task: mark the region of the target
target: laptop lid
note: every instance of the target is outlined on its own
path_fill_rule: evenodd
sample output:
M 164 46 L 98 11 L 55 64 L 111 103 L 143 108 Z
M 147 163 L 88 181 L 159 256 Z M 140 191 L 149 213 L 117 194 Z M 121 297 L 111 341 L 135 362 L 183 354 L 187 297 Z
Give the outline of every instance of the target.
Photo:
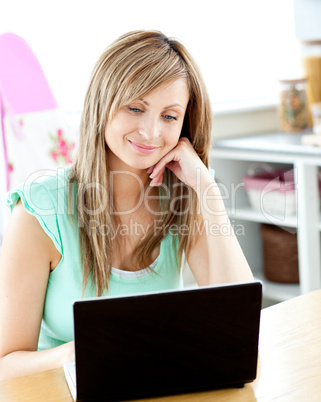
M 133 399 L 214 389 L 223 387 L 240 386 L 256 378 L 259 326 L 262 292 L 261 282 L 248 283 L 161 292 L 118 297 L 86 299 L 74 302 L 74 318 L 77 394 L 77 400 L 95 399 L 114 400 Z

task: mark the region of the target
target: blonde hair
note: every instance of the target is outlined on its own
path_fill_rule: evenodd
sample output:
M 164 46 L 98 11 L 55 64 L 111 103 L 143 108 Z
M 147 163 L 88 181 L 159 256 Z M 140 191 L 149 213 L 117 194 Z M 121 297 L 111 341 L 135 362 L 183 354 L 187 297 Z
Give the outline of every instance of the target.
M 100 211 L 102 204 L 107 207 L 96 215 L 100 225 L 114 226 L 115 219 L 112 213 L 112 195 L 109 190 L 109 174 L 105 138 L 105 129 L 107 124 L 122 106 L 149 93 L 162 85 L 182 77 L 186 79 L 190 95 L 181 135 L 188 138 L 202 161 L 207 167 L 211 139 L 212 115 L 208 95 L 198 67 L 184 46 L 176 40 L 167 37 L 159 31 L 145 31 L 141 30 L 127 33 L 116 40 L 103 52 L 94 69 L 86 96 L 81 121 L 79 142 L 72 169 L 71 185 L 76 180 L 78 190 L 76 198 L 80 251 L 80 260 L 84 270 L 83 292 L 90 278 L 96 289 L 96 295 L 100 296 L 108 286 L 111 270 L 111 263 L 114 253 L 117 248 L 109 236 L 99 234 L 90 230 L 90 211 Z M 133 266 L 138 269 L 146 268 L 151 262 L 149 260 L 153 250 L 158 246 L 167 233 L 164 229 L 172 224 L 185 225 L 191 229 L 187 235 L 179 237 L 178 256 L 178 266 L 181 264 L 183 250 L 187 255 L 194 240 L 192 232 L 192 222 L 201 220 L 197 213 L 198 202 L 196 194 L 184 185 L 177 185 L 181 181 L 167 168 L 165 178 L 170 194 L 169 200 L 162 203 L 162 211 L 169 211 L 162 214 L 162 222 L 157 232 L 150 233 L 134 250 L 132 257 Z M 91 185 L 87 188 L 90 183 L 99 183 L 99 187 L 107 190 L 107 194 L 97 190 L 97 186 Z M 71 206 L 73 184 L 69 192 L 69 209 Z M 175 208 L 168 208 L 170 200 L 175 200 Z

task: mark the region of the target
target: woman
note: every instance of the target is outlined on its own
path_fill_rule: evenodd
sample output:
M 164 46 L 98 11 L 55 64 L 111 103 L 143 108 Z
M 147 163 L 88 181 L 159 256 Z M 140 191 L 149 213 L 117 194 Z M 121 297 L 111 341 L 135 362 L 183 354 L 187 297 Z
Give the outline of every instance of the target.
M 253 280 L 252 275 L 232 230 L 225 237 L 219 229 L 229 224 L 218 188 L 208 168 L 212 121 L 210 104 L 204 84 L 196 64 L 184 46 L 156 31 L 135 31 L 122 36 L 108 47 L 96 64 L 87 93 L 81 122 L 79 146 L 72 166 L 59 170 L 56 175 L 30 180 L 8 194 L 7 202 L 13 213 L 3 242 L 0 265 L 0 375 L 2 379 L 62 366 L 66 362 L 74 360 L 72 301 L 80 297 L 122 294 L 177 288 L 181 286 L 181 263 L 185 256 L 198 284 L 205 285 Z

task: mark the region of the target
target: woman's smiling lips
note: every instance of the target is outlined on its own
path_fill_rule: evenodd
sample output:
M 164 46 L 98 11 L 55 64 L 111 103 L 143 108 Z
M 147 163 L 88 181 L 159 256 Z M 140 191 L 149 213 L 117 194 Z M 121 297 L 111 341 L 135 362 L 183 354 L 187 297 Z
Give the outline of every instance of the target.
M 129 140 L 128 141 L 133 148 L 137 151 L 144 154 L 149 154 L 153 152 L 160 147 L 149 146 L 144 144 L 139 143 Z

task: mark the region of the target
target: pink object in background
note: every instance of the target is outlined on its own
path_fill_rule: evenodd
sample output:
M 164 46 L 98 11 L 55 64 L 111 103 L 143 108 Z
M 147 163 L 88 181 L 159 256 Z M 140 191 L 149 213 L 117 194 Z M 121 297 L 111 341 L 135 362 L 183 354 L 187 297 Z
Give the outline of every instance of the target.
M 57 108 L 58 105 L 52 93 L 41 66 L 28 44 L 20 37 L 12 33 L 0 34 L 0 82 L 7 101 L 10 105 L 14 113 L 25 113 L 50 109 Z
M 22 131 L 13 114 L 34 112 L 58 108 L 58 105 L 52 93 L 43 71 L 37 59 L 25 40 L 12 33 L 0 34 L 0 115 L 2 130 L 3 145 L 6 168 L 7 188 L 9 189 L 10 185 L 9 180 L 9 167 L 3 120 L 6 114 L 18 137 L 23 136 Z
M 285 192 L 295 190 L 294 173 L 292 169 L 292 171 L 280 170 L 281 169 L 267 172 L 266 171 L 258 173 L 254 176 L 245 176 L 243 179 L 244 184 L 246 189 L 267 190 L 272 191 Z
M 250 204 L 254 210 L 260 211 L 266 219 L 278 218 L 281 224 L 285 217 L 294 215 L 296 212 L 296 187 L 294 173 L 293 169 L 288 171 L 276 169 L 257 173 L 252 176 L 250 175 L 243 177 L 243 181 L 249 200 Z

